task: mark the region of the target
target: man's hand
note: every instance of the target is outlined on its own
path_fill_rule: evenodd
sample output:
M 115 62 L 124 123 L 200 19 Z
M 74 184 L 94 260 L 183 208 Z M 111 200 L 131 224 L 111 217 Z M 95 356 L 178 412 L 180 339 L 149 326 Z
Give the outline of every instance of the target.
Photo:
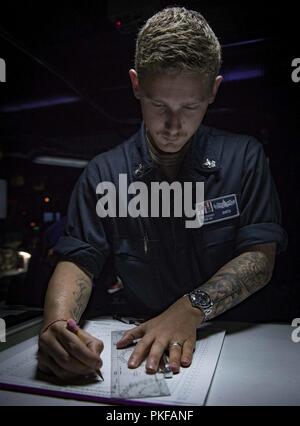
M 128 364 L 128 368 L 135 368 L 139 366 L 147 356 L 146 367 L 146 373 L 156 373 L 158 369 L 161 358 L 164 352 L 169 349 L 169 364 L 174 374 L 180 372 L 180 366 L 187 367 L 191 364 L 196 340 L 196 333 L 197 327 L 203 322 L 204 317 L 201 311 L 191 306 L 188 298 L 184 297 L 179 299 L 165 311 L 158 316 L 125 333 L 121 340 L 117 344 L 117 348 L 121 349 L 133 343 L 136 339 L 140 339 L 129 359 Z M 182 345 L 169 345 L 173 342 L 177 342 Z
M 66 322 L 60 321 L 55 323 L 39 336 L 38 366 L 41 371 L 48 374 L 53 374 L 58 377 L 65 380 L 80 376 L 87 376 L 95 374 L 95 371 L 100 369 L 102 365 L 100 355 L 103 349 L 103 343 L 83 330 L 82 329 L 80 338 L 66 328 Z

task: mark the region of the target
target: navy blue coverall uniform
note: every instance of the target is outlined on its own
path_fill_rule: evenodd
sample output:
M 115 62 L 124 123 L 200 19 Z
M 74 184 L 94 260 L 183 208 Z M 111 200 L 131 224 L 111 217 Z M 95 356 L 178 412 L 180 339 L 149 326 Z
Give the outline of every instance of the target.
M 99 287 L 111 284 L 117 275 L 121 278 L 124 286 L 122 290 L 128 314 L 149 317 L 159 314 L 183 295 L 204 283 L 224 265 L 251 245 L 277 242 L 277 254 L 286 249 L 287 236 L 281 225 L 280 205 L 262 145 L 252 137 L 230 133 L 201 125 L 193 137 L 179 172 L 175 180 L 181 182 L 204 182 L 206 207 L 204 226 L 187 230 L 184 217 L 151 217 L 101 218 L 97 216 L 96 205 L 99 198 L 96 194 L 96 187 L 100 182 L 109 181 L 118 186 L 119 173 L 127 174 L 128 184 L 138 180 L 150 185 L 152 181 L 160 182 L 166 180 L 159 168 L 152 160 L 147 147 L 144 123 L 140 130 L 128 140 L 109 151 L 96 156 L 88 165 L 75 186 L 69 206 L 65 235 L 60 238 L 56 251 L 61 259 L 73 262 L 93 275 Z

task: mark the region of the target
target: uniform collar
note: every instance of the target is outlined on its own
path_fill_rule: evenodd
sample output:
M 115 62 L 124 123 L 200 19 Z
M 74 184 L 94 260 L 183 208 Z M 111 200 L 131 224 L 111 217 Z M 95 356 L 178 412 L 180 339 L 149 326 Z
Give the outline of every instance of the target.
M 182 165 L 182 173 L 185 178 L 192 178 L 199 179 L 199 173 L 205 177 L 212 174 L 218 175 L 221 168 L 220 160 L 221 156 L 221 148 L 220 144 L 215 144 L 213 139 L 209 134 L 209 130 L 206 126 L 200 125 L 198 129 L 192 138 L 190 145 Z M 154 163 L 148 150 L 146 138 L 146 130 L 143 122 L 136 136 L 136 147 L 133 164 L 133 169 L 132 171 L 134 179 L 141 179 L 158 170 L 158 166 Z

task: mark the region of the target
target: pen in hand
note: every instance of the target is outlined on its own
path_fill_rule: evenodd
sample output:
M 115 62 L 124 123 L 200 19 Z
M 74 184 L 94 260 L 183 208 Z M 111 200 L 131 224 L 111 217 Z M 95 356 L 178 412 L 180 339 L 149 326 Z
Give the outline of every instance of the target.
M 68 321 L 67 319 L 67 329 L 73 333 L 76 334 L 79 339 L 84 343 L 85 343 L 84 337 L 82 336 L 80 328 L 77 324 L 73 319 L 69 319 Z M 100 369 L 98 369 L 97 371 L 96 369 L 96 373 L 104 382 L 104 379 L 101 373 Z

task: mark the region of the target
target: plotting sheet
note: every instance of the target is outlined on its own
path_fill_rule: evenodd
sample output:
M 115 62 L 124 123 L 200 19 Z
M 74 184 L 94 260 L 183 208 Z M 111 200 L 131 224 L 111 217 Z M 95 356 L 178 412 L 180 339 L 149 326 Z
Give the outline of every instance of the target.
M 201 339 L 201 330 L 199 330 L 199 334 L 200 339 L 196 341 L 196 347 L 193 356 L 193 362 L 189 368 L 181 368 L 180 373 L 176 375 L 173 375 L 172 379 L 167 379 L 167 383 L 171 396 L 163 396 L 159 398 L 147 398 L 147 402 L 171 405 L 204 405 L 207 394 L 215 371 L 225 335 L 225 331 L 213 329 L 203 330 L 203 336 Z
M 24 391 L 68 398 L 100 401 L 109 398 L 113 403 L 111 389 L 111 331 L 124 331 L 133 327 L 132 325 L 126 325 L 115 320 L 88 321 L 85 328 L 88 332 L 104 342 L 104 350 L 101 355 L 103 361 L 102 374 L 104 378 L 103 382 L 99 379 L 85 382 L 81 380 L 66 384 L 59 380 L 46 378 L 37 372 L 37 338 L 31 338 L 24 350 L 22 344 L 8 350 L 5 358 L 0 364 L 0 388 L 11 384 L 11 389 L 18 389 Z M 181 372 L 170 379 L 165 379 L 169 392 L 169 396 L 150 397 L 134 399 L 134 401 L 149 403 L 173 405 L 203 405 L 215 370 L 222 346 L 225 332 L 217 330 L 212 327 L 206 325 L 199 330 L 199 338 L 197 342 L 192 365 L 185 369 L 181 368 Z M 147 378 L 144 362 L 139 368 L 139 376 Z M 9 356 L 9 352 L 13 349 L 14 356 Z M 158 373 L 159 381 L 163 375 Z
M 116 344 L 122 338 L 123 332 L 121 331 L 113 331 L 111 334 L 111 393 L 113 397 L 121 397 L 125 399 L 168 396 L 170 392 L 163 374 L 145 374 L 145 360 L 139 368 L 132 369 L 128 368 L 128 362 L 133 350 L 132 346 L 128 346 L 127 348 L 119 349 L 116 348 Z

